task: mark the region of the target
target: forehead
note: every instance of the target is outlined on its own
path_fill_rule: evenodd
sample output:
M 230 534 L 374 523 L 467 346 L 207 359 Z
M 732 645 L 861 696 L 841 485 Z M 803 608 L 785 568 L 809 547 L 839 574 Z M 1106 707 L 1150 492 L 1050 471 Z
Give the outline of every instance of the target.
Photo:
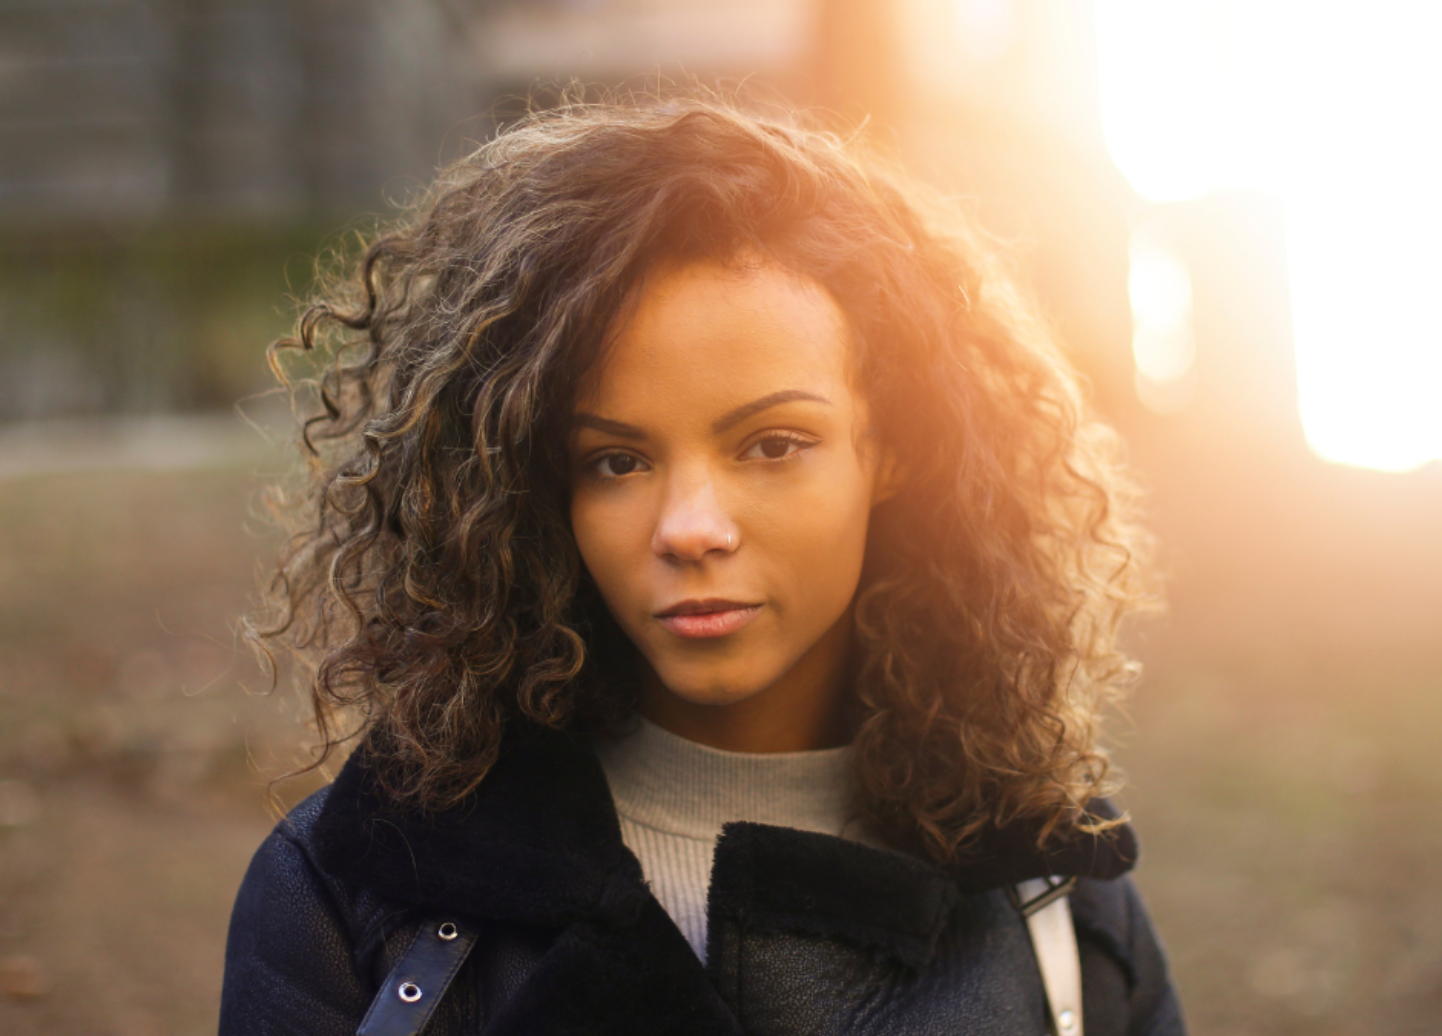
M 806 389 L 840 402 L 839 394 L 849 393 L 850 338 L 844 312 L 820 283 L 767 262 L 727 264 L 705 261 L 650 270 L 621 319 L 601 359 L 582 384 L 578 404 L 586 409 L 636 408 L 683 400 L 687 407 L 728 408 L 780 389 Z

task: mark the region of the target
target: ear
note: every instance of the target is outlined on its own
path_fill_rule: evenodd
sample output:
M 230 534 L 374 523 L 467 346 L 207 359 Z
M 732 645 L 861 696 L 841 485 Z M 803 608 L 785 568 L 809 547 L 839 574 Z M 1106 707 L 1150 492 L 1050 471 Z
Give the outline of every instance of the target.
M 880 445 L 877 449 L 878 453 L 873 481 L 871 504 L 873 508 L 890 500 L 899 493 L 904 483 L 901 465 L 894 451 L 885 445 Z

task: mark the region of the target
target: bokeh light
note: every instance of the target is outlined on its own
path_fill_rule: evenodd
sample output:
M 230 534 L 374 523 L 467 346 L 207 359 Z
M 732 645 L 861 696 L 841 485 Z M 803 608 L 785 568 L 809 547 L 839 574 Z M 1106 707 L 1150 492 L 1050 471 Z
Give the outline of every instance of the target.
M 1176 412 L 1189 401 L 1194 380 L 1195 344 L 1191 274 L 1183 260 L 1172 251 L 1152 241 L 1144 229 L 1133 234 L 1129 250 L 1128 290 L 1133 316 L 1133 351 L 1138 396 L 1149 408 L 1160 413 Z
M 1195 2 L 1141 0 L 1098 0 L 1097 17 L 1100 94 L 1104 134 L 1113 159 L 1141 197 L 1151 203 L 1184 201 L 1229 188 L 1276 193 L 1284 203 L 1300 411 L 1308 443 L 1329 460 L 1392 471 L 1408 470 L 1442 456 L 1442 334 L 1431 299 L 1442 276 L 1442 206 L 1438 185 L 1442 183 L 1442 66 L 1434 55 L 1442 30 L 1442 7 L 1394 1 L 1363 6 L 1278 0 Z

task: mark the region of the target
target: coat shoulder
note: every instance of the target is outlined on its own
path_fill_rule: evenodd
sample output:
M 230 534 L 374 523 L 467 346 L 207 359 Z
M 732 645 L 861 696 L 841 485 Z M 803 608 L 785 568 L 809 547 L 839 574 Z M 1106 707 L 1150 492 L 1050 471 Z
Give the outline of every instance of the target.
M 1071 908 L 1082 962 L 1084 1013 L 1088 1030 L 1130 1036 L 1184 1036 L 1185 1029 L 1166 958 L 1136 886 L 1128 876 L 1107 880 L 1083 878 L 1070 896 Z
M 328 784 L 307 797 L 295 806 L 290 811 L 276 826 L 276 831 L 301 842 L 308 842 L 313 836 L 315 825 L 332 793 L 333 785 Z
M 385 922 L 397 919 L 397 912 L 367 893 L 329 876 L 314 857 L 313 828 L 330 792 L 328 787 L 308 797 L 279 822 L 255 853 L 235 900 L 227 941 L 220 1033 L 306 1033 L 318 1036 L 352 1036 L 375 993 L 375 966 L 385 966 L 387 936 L 396 934 Z

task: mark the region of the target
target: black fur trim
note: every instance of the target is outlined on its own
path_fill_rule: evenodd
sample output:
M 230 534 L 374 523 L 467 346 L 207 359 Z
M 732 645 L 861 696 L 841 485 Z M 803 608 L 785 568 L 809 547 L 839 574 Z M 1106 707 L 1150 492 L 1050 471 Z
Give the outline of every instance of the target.
M 1037 848 L 1038 826 L 1034 823 L 1022 822 L 988 831 L 950 871 L 963 892 L 978 892 L 1003 887 L 1038 877 L 1063 876 L 1108 880 L 1120 877 L 1134 868 L 1140 853 L 1133 828 L 1125 824 L 1097 835 L 1074 829 L 1050 840 L 1045 850 Z M 1088 811 L 1099 820 L 1114 820 L 1120 815 L 1107 799 L 1095 798 L 1088 803 Z
M 634 855 L 625 847 L 605 776 L 587 737 L 519 721 L 507 728 L 497 764 L 474 794 L 457 807 L 429 816 L 399 808 L 378 790 L 363 746 L 341 770 L 314 824 L 318 861 L 333 875 L 403 905 L 559 928 L 579 922 L 625 929 L 654 904 Z M 1048 874 L 1110 880 L 1130 870 L 1138 854 L 1135 836 L 1127 825 L 1097 836 L 1075 831 L 1038 851 L 1035 827 L 1021 824 L 988 832 L 961 863 L 944 872 L 918 859 L 821 835 L 743 823 L 728 826 L 718 845 L 712 887 L 713 909 L 742 922 L 838 936 L 883 950 L 909 963 L 928 959 L 954 893 L 987 891 Z M 1117 815 L 1106 800 L 1092 800 L 1091 811 L 1108 820 Z
M 632 1036 L 643 1033 L 659 1036 L 741 1036 L 741 1027 L 704 972 L 703 966 L 658 902 L 651 900 L 627 926 L 602 928 L 583 923 L 566 930 L 543 957 L 525 983 L 485 1028 L 492 1036 L 527 1036 L 536 1032 L 555 1036 Z
M 760 928 L 837 938 L 892 955 L 910 967 L 921 967 L 931 959 L 957 897 L 956 886 L 934 867 L 910 857 L 821 834 L 751 823 L 727 824 L 716 849 L 707 908 L 715 933 L 716 923 L 729 918 L 744 928 Z
M 639 864 L 622 843 L 618 821 L 601 766 L 583 737 L 518 723 L 507 730 L 499 760 L 475 794 L 464 804 L 432 816 L 401 810 L 383 798 L 370 772 L 364 746 L 345 764 L 314 827 L 317 853 L 327 871 L 392 900 L 423 908 L 457 911 L 475 916 L 563 927 L 581 918 L 625 924 L 650 897 L 643 884 Z

